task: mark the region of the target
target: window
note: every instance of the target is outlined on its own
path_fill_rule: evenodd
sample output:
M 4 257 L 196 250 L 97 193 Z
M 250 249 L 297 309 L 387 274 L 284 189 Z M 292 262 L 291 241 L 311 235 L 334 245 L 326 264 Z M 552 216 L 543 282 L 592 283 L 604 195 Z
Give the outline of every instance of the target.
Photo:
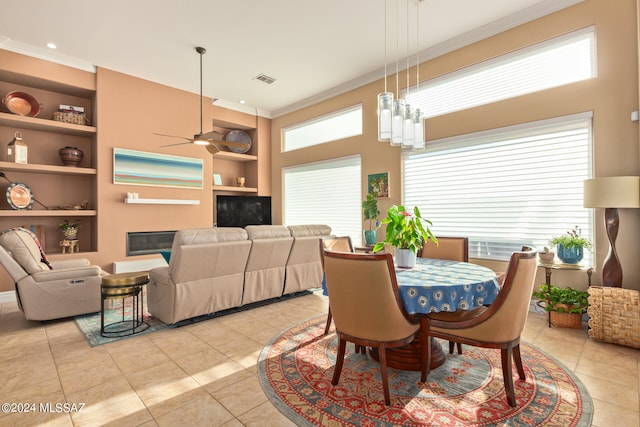
M 362 211 L 361 207 L 362 191 L 361 159 L 359 155 L 285 168 L 283 172 L 284 220 L 285 225 L 316 224 L 328 224 L 332 229 L 332 234 L 339 236 L 350 235 L 354 244 L 359 244 L 362 239 Z
M 593 237 L 591 210 L 583 208 L 583 181 L 591 175 L 591 114 L 586 113 L 557 119 L 462 136 L 434 142 L 424 151 L 405 152 L 403 156 L 404 178 L 404 203 L 408 206 L 418 205 L 423 216 L 433 221 L 433 230 L 436 235 L 467 236 L 470 242 L 469 256 L 475 258 L 507 260 L 511 252 L 526 244 L 541 248 L 548 245 L 553 236 L 563 234 L 577 225 L 585 236 Z M 591 258 L 591 253 L 585 252 L 587 263 Z
M 346 138 L 362 134 L 362 105 L 358 105 L 353 107 L 335 112 L 294 126 L 283 129 L 283 149 L 285 152 Z
M 594 28 L 590 27 L 507 55 L 502 56 L 425 83 L 420 85 L 420 91 L 406 94 L 407 101 L 415 107 L 419 107 L 427 118 L 437 116 L 550 88 L 595 77 L 595 45 Z

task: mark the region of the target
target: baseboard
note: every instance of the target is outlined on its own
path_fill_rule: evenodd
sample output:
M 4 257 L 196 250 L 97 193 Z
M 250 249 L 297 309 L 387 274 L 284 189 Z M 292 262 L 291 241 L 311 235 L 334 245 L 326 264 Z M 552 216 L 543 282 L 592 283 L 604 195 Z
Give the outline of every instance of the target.
M 0 303 L 4 303 L 15 302 L 17 301 L 15 291 L 6 291 L 4 292 L 0 292 Z

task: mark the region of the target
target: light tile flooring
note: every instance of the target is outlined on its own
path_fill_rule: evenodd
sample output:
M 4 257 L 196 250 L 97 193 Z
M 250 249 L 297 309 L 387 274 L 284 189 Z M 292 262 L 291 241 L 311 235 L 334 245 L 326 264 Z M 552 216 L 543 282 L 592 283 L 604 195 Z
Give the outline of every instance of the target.
M 327 299 L 316 293 L 182 327 L 139 336 L 92 348 L 87 343 L 72 319 L 42 323 L 26 321 L 14 302 L 0 305 L 0 400 L 4 403 L 36 403 L 36 413 L 0 413 L 0 426 L 64 425 L 171 426 L 179 425 L 228 426 L 293 426 L 268 400 L 257 380 L 257 358 L 264 345 L 280 331 L 297 322 L 326 314 Z M 592 425 L 600 427 L 619 426 L 631 427 L 640 426 L 640 350 L 589 340 L 586 329 L 578 330 L 547 328 L 544 314 L 531 313 L 522 338 L 557 358 L 576 374 L 587 387 L 596 406 Z M 40 403 L 85 404 L 82 412 L 60 413 L 40 411 Z

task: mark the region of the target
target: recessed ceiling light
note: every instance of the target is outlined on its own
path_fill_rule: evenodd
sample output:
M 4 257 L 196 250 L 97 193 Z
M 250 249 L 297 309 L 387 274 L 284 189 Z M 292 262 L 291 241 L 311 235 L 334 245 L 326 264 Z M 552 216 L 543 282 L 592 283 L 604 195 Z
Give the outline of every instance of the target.
M 51 42 L 50 42 L 46 44 L 47 47 L 51 49 L 56 49 L 57 47 L 55 43 Z
M 244 104 L 247 102 L 244 100 L 240 100 L 240 104 Z

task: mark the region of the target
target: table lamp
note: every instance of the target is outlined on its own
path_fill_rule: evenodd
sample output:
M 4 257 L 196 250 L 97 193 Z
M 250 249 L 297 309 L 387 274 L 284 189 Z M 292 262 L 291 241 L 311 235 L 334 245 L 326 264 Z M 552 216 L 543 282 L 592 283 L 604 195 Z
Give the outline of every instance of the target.
M 589 179 L 584 181 L 584 208 L 605 208 L 605 227 L 610 246 L 609 251 L 603 265 L 603 285 L 610 287 L 622 287 L 622 270 L 615 246 L 615 241 L 618 233 L 619 221 L 618 208 L 640 208 L 640 176 L 617 176 Z

